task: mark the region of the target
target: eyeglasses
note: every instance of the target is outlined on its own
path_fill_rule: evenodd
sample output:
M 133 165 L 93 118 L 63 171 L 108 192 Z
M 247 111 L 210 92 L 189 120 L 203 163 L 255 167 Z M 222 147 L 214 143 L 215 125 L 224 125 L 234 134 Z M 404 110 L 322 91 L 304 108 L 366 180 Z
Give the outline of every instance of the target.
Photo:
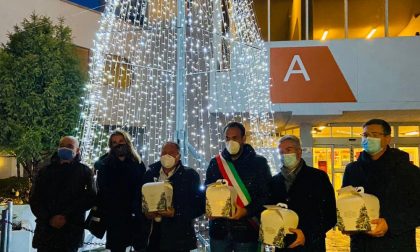
M 360 136 L 365 138 L 370 137 L 379 138 L 377 137 L 385 136 L 385 134 L 380 132 L 373 132 L 367 133 L 369 132 L 363 132 L 365 133 L 361 133 Z

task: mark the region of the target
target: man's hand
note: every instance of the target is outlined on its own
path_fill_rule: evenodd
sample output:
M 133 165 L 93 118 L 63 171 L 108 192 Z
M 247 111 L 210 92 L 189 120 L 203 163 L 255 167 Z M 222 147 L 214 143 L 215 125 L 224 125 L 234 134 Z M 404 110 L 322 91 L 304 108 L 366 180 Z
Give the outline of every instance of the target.
M 289 228 L 289 231 L 296 234 L 297 236 L 295 241 L 291 244 L 290 244 L 288 248 L 294 248 L 298 246 L 303 246 L 305 243 L 305 238 L 304 234 L 301 229 L 297 229 Z
M 231 217 L 228 219 L 237 220 L 238 220 L 246 216 L 247 214 L 247 210 L 246 208 L 242 208 L 238 206 L 237 206 L 235 214 Z
M 163 217 L 169 218 L 173 218 L 175 214 L 175 212 L 174 208 L 171 207 L 169 208 L 165 211 L 159 211 L 158 214 Z
M 372 224 L 376 224 L 376 225 L 375 229 L 367 232 L 368 235 L 375 237 L 383 237 L 386 233 L 388 230 L 388 225 L 385 219 L 383 218 L 378 218 L 380 219 L 375 219 L 371 221 Z
M 150 220 L 152 220 L 156 217 L 160 215 L 156 212 L 147 212 L 146 214 L 145 212 L 145 217 Z
M 66 223 L 66 217 L 63 215 L 54 215 L 49 221 L 50 226 L 51 226 L 57 229 L 61 229 Z

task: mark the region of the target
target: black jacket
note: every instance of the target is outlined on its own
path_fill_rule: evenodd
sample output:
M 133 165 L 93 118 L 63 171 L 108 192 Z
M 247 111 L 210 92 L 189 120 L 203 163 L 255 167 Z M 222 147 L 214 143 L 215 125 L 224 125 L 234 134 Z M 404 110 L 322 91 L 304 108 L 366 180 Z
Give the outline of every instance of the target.
M 200 188 L 200 178 L 198 173 L 194 170 L 184 166 L 180 163 L 175 172 L 169 179 L 173 189 L 173 207 L 176 215 L 172 218 L 167 218 L 163 217 L 161 223 L 153 222 L 153 235 L 154 239 L 150 241 L 149 248 L 158 246 L 158 249 L 167 251 L 194 250 L 197 246 L 197 242 L 193 223 L 194 219 L 202 215 L 205 209 L 204 193 Z M 155 178 L 159 179 L 161 166 L 161 162 L 156 162 L 149 167 L 144 176 L 144 183 L 155 182 Z M 146 234 L 151 237 L 152 223 L 148 221 L 148 228 Z
M 415 228 L 420 225 L 420 170 L 409 162 L 409 158 L 408 154 L 400 150 L 388 147 L 382 156 L 377 160 L 372 160 L 369 154 L 362 152 L 358 160 L 347 165 L 343 179 L 343 187 L 350 185 L 357 187 L 360 186 L 364 187 L 366 193 L 372 194 L 378 197 L 380 202 L 380 217 L 385 219 L 388 225 L 388 230 L 384 237 L 376 238 L 363 234 L 359 234 L 351 236 L 351 251 L 416 251 Z
M 226 149 L 223 150 L 222 154 L 225 159 L 231 161 L 235 167 L 239 176 L 240 176 L 250 195 L 251 201 L 249 205 L 245 207 L 248 213 L 247 217 L 237 220 L 230 220 L 221 218 L 210 221 L 210 236 L 212 239 L 221 240 L 225 238 L 229 232 L 230 232 L 234 241 L 241 242 L 256 242 L 258 239 L 259 228 L 252 223 L 251 218 L 254 217 L 260 218 L 260 214 L 263 209 L 263 204 L 266 202 L 268 194 L 268 183 L 271 178 L 271 174 L 270 169 L 265 158 L 256 154 L 251 145 L 245 144 L 241 156 L 236 160 L 232 160 L 230 155 Z M 218 167 L 217 162 L 214 157 L 210 162 L 206 174 L 205 186 L 215 182 L 219 179 L 223 179 Z
M 93 180 L 92 171 L 85 165 L 81 163 L 76 159 L 72 162 L 68 164 L 60 164 L 57 155 L 54 155 L 50 164 L 40 169 L 36 177 L 32 186 L 29 200 L 31 209 L 36 218 L 36 224 L 35 233 L 33 239 L 33 248 L 39 248 L 54 249 L 77 248 L 81 246 L 83 241 L 85 213 L 94 203 L 95 193 L 93 186 Z M 49 225 L 49 220 L 55 215 L 64 215 L 66 218 L 66 224 L 60 229 L 55 229 Z
M 326 173 L 322 171 L 309 166 L 302 160 L 303 163 L 301 169 L 296 176 L 295 180 L 287 192 L 284 179 L 283 174 L 279 173 L 273 177 L 269 185 L 269 204 L 285 203 L 289 208 L 297 213 L 299 217 L 299 221 L 298 228 L 302 230 L 305 236 L 305 246 L 300 246 L 292 251 L 325 251 L 325 236 L 326 232 L 335 226 L 337 220 L 336 211 L 335 194 L 332 186 Z M 294 241 L 295 236 L 288 238 L 286 243 Z
M 138 249 L 145 246 L 145 241 L 141 239 L 142 222 L 140 206 L 140 193 L 143 176 L 145 172 L 145 166 L 143 162 L 140 163 L 130 158 L 121 161 L 113 155 L 106 155 L 95 163 L 95 168 L 98 172 L 97 178 L 98 194 L 98 208 L 103 213 L 106 224 L 107 235 L 106 237 L 107 241 L 106 246 L 111 249 L 115 249 L 132 245 Z

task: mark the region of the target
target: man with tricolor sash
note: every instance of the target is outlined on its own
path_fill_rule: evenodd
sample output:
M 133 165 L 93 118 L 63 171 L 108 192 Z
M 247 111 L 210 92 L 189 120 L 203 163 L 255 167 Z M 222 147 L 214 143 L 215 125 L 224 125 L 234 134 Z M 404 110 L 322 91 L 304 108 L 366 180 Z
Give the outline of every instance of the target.
M 246 143 L 245 128 L 241 123 L 235 122 L 231 122 L 225 126 L 224 132 L 226 148 L 219 154 L 211 160 L 207 171 L 205 184 L 209 185 L 221 179 L 225 179 L 235 190 L 237 194 L 236 205 L 236 211 L 231 218 L 216 218 L 209 215 L 210 223 L 210 246 L 212 252 L 227 251 L 256 252 L 259 248 L 258 238 L 259 228 L 259 218 L 268 195 L 268 184 L 271 178 L 270 169 L 265 158 L 256 154 L 252 146 Z

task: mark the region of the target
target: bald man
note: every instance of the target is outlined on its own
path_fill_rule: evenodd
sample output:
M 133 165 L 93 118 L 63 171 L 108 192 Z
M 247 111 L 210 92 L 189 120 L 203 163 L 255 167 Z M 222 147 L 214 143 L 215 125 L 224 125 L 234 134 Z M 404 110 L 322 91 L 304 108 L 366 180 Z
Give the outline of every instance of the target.
M 203 191 L 200 188 L 200 179 L 199 175 L 194 169 L 184 166 L 180 160 L 181 156 L 179 144 L 172 142 L 168 142 L 163 145 L 159 161 L 150 165 L 144 176 L 144 183 L 159 181 L 169 181 L 173 188 L 173 207 L 165 211 L 148 213 L 144 213 L 149 220 L 147 227 L 149 236 L 147 251 L 154 252 L 162 252 L 166 251 L 177 252 L 186 252 L 197 248 L 197 242 L 194 229 L 194 219 L 200 216 L 204 213 L 205 200 Z
M 38 252 L 53 252 L 57 251 L 68 252 L 75 252 L 82 245 L 84 229 L 85 211 L 91 208 L 93 204 L 95 195 L 93 187 L 93 178 L 91 169 L 80 162 L 80 156 L 79 141 L 74 137 L 70 136 L 66 136 L 60 139 L 58 150 L 51 158 L 51 163 L 40 169 L 34 181 L 30 195 L 30 203 L 31 209 L 36 218 L 36 223 L 35 233 L 33 239 L 33 247 L 38 249 Z

